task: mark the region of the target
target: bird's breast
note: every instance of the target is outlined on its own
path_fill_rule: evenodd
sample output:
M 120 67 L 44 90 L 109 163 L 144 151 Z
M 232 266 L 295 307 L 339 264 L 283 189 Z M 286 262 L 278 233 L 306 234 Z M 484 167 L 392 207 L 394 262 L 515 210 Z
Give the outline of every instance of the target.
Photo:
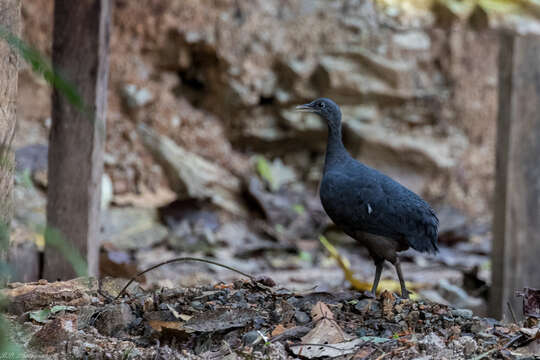
M 320 197 L 323 208 L 332 221 L 338 225 L 343 226 L 347 216 L 347 208 L 350 212 L 350 204 L 347 203 L 353 199 L 347 199 L 347 197 L 343 190 L 336 183 L 333 179 L 325 176 L 321 182 L 320 193 Z

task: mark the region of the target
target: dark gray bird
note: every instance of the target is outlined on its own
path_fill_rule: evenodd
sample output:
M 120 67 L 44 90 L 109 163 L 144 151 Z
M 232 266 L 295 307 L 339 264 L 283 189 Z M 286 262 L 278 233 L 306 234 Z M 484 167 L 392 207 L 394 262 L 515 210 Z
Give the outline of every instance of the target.
M 323 207 L 332 221 L 346 233 L 367 248 L 376 265 L 376 271 L 371 293 L 375 294 L 380 278 L 384 261 L 387 260 L 395 266 L 401 287 L 402 297 L 408 298 L 409 293 L 406 288 L 397 252 L 404 251 L 411 247 L 417 251 L 434 253 L 438 252 L 437 239 L 439 221 L 433 209 L 419 196 L 384 174 L 352 158 L 343 145 L 341 129 L 341 112 L 337 104 L 326 98 L 319 98 L 307 104 L 298 106 L 296 110 L 315 113 L 327 121 L 329 131 L 322 182 L 320 188 L 320 196 Z

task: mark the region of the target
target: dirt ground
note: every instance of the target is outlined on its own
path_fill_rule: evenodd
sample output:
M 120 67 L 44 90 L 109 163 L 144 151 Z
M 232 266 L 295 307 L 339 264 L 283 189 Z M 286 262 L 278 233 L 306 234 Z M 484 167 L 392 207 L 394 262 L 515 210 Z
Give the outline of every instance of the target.
M 540 354 L 540 332 L 538 328 L 538 313 L 531 313 L 521 326 L 475 316 L 470 310 L 456 309 L 432 302 L 404 300 L 386 290 L 375 299 L 365 293 L 350 291 L 313 291 L 297 292 L 276 286 L 271 278 L 262 277 L 251 280 L 237 280 L 232 283 L 219 283 L 209 287 L 179 288 L 144 291 L 134 282 L 124 294 L 119 292 L 126 282 L 112 279 L 97 280 L 83 278 L 57 283 L 12 284 L 3 294 L 7 296 L 11 338 L 21 345 L 25 356 L 45 356 L 55 359 L 87 358 L 100 359 L 305 359 L 327 358 L 350 359 L 533 359 Z M 535 301 L 540 300 L 538 290 Z

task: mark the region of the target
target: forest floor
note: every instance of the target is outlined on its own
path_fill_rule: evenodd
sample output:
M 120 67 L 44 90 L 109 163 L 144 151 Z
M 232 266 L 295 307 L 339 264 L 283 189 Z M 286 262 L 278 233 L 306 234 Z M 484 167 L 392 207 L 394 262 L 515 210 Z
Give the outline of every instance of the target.
M 364 292 L 346 291 L 293 291 L 277 286 L 268 276 L 203 287 L 174 288 L 145 291 L 136 283 L 132 283 L 126 292 L 118 296 L 127 281 L 109 278 L 100 280 L 80 278 L 64 282 L 49 283 L 43 280 L 37 283 L 11 284 L 2 294 L 7 297 L 11 339 L 20 345 L 20 353 L 12 353 L 13 357 L 61 359 L 291 359 L 333 358 L 338 359 L 534 359 L 540 354 L 540 332 L 538 325 L 540 291 L 527 293 L 529 316 L 519 325 L 474 316 L 471 310 L 455 308 L 423 300 L 405 300 L 385 290 L 376 299 Z

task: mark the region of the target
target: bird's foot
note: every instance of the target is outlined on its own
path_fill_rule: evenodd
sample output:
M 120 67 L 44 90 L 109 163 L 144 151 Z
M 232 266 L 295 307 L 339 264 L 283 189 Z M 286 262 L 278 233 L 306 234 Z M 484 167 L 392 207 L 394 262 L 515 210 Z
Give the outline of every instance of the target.
M 405 299 L 409 299 L 410 292 L 406 289 L 402 289 L 401 294 L 401 298 Z

